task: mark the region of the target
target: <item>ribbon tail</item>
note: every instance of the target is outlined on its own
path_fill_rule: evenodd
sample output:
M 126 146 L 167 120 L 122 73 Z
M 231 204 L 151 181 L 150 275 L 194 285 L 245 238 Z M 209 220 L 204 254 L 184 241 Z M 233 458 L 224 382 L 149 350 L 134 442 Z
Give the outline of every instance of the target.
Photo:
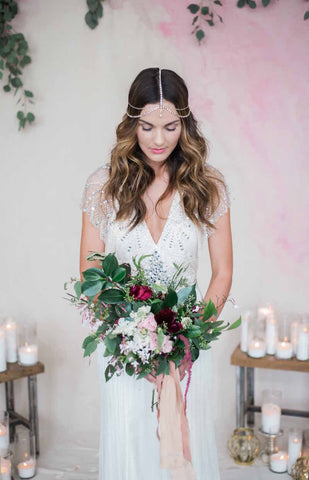
M 191 457 L 189 435 L 189 428 L 185 410 L 183 395 L 181 390 L 179 372 L 175 367 L 175 363 L 170 361 L 170 375 L 163 375 L 163 382 L 161 377 L 157 382 L 159 397 L 159 401 L 158 418 L 160 430 L 160 467 L 170 469 L 173 480 L 196 480 L 196 476 L 191 461 Z

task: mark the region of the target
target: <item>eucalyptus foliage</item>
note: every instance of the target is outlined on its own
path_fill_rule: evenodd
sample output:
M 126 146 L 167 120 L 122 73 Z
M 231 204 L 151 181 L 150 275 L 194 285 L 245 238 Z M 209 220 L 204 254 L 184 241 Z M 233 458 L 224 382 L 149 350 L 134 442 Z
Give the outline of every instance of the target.
M 14 91 L 14 97 L 18 91 L 20 94 L 17 104 L 21 102 L 22 109 L 17 112 L 17 117 L 19 121 L 19 129 L 24 128 L 27 122 L 31 124 L 35 119 L 34 113 L 27 111 L 28 103 L 34 103 L 32 99 L 34 94 L 31 91 L 24 88 L 22 78 L 23 68 L 32 62 L 28 52 L 28 43 L 22 33 L 16 33 L 11 24 L 18 12 L 18 5 L 16 1 L 12 0 L 0 0 L 0 78 L 4 83 L 3 90 L 6 92 Z

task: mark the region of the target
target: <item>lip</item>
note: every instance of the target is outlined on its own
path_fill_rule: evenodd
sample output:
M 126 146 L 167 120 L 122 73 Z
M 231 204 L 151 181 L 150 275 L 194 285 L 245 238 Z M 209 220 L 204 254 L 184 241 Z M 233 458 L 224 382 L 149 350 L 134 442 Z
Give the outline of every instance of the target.
M 152 152 L 156 154 L 160 154 L 164 152 L 166 149 L 167 148 L 162 148 L 164 149 L 151 149 Z

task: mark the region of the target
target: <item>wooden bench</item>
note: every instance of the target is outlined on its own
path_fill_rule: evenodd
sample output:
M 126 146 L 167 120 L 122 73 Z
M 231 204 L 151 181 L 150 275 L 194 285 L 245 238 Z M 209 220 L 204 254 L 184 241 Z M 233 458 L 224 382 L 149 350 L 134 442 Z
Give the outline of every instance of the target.
M 253 358 L 248 356 L 247 353 L 240 350 L 240 344 L 235 349 L 231 356 L 230 363 L 236 366 L 236 427 L 245 427 L 245 417 L 247 414 L 247 426 L 254 426 L 255 421 L 254 416 L 254 412 L 261 412 L 261 407 L 254 405 L 254 368 L 262 368 L 276 370 L 285 370 L 309 373 L 309 361 L 300 361 L 295 358 L 287 359 L 278 359 L 273 355 L 267 355 L 261 358 Z M 284 415 L 304 417 L 309 418 L 309 411 L 302 411 L 282 408 L 280 412 Z
M 30 432 L 30 438 L 35 438 L 35 447 L 36 455 L 39 456 L 39 430 L 37 392 L 37 374 L 44 373 L 44 364 L 39 361 L 36 365 L 30 366 L 23 366 L 16 363 L 7 363 L 7 370 L 0 373 L 0 383 L 5 383 L 6 403 L 6 408 L 9 414 L 9 420 L 10 442 L 14 440 L 15 429 L 16 425 L 21 424 L 28 428 Z M 19 414 L 15 411 L 14 390 L 14 380 L 25 378 L 26 376 L 28 380 L 28 392 L 29 414 L 29 419 L 26 418 Z

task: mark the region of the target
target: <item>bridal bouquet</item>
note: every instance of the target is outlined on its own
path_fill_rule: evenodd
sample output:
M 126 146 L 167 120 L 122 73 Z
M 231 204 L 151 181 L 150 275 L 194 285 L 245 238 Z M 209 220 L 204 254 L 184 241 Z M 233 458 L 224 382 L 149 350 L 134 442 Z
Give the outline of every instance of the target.
M 71 302 L 80 310 L 84 325 L 88 323 L 91 333 L 83 341 L 84 356 L 90 356 L 96 349 L 99 342 L 103 342 L 105 346 L 104 356 L 108 357 L 108 365 L 105 371 L 105 378 L 108 382 L 114 374 L 119 375 L 124 372 L 130 376 L 135 375 L 137 379 L 143 378 L 155 369 L 158 374 L 169 374 L 170 361 L 174 362 L 177 369 L 183 359 L 187 359 L 190 366 L 198 357 L 201 349 L 209 349 L 212 341 L 216 340 L 223 330 L 230 330 L 240 326 L 240 318 L 231 325 L 222 321 L 209 321 L 210 317 L 217 316 L 217 311 L 213 302 L 197 301 L 195 285 L 188 285 L 184 275 L 185 267 L 175 265 L 175 273 L 169 285 L 148 282 L 141 263 L 148 255 L 143 256 L 137 260 L 133 258 L 133 263 L 136 268 L 136 273 L 132 274 L 130 264 L 120 264 L 113 253 L 108 254 L 92 252 L 86 260 L 99 260 L 103 268 L 90 268 L 83 272 L 84 282 L 72 279 L 75 295 L 67 293 Z

